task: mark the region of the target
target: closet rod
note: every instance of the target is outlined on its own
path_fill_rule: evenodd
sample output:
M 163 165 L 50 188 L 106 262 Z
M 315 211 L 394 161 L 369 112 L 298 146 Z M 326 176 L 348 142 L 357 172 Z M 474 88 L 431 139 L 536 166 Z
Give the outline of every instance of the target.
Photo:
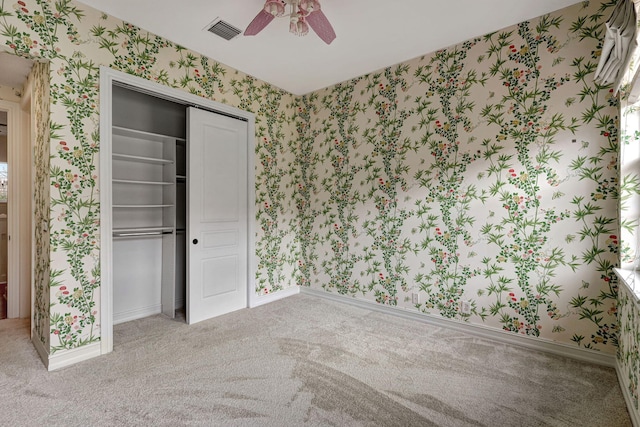
M 142 232 L 120 233 L 113 233 L 113 237 L 137 237 L 158 236 L 170 234 L 173 234 L 173 231 L 158 231 L 156 232 Z

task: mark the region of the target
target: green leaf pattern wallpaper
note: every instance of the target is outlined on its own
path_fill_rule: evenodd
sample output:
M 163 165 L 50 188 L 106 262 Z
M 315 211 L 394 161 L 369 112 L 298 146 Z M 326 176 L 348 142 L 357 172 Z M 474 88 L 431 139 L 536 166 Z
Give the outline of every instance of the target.
M 262 227 L 258 234 L 257 254 L 260 261 L 257 280 L 259 293 L 268 293 L 295 285 L 296 266 L 288 251 L 295 252 L 296 238 L 290 223 L 297 214 L 286 207 L 289 172 L 296 162 L 287 146 L 294 131 L 295 99 L 292 95 L 117 19 L 69 0 L 2 1 L 0 5 L 0 43 L 14 54 L 42 61 L 48 70 L 45 82 L 50 79 L 50 120 L 45 120 L 47 137 L 39 139 L 35 153 L 36 175 L 36 222 L 35 309 L 34 315 L 36 336 L 51 353 L 77 348 L 100 340 L 100 267 L 99 149 L 99 66 L 103 65 L 150 80 L 253 112 L 256 116 L 257 198 L 259 208 L 256 220 Z
M 636 298 L 627 288 L 621 287 L 619 294 L 619 313 L 618 317 L 620 326 L 620 335 L 617 352 L 618 370 L 621 382 L 627 389 L 627 393 L 630 398 L 633 410 L 637 413 L 640 409 L 639 405 L 638 392 L 640 368 L 640 313 Z
M 33 305 L 33 334 L 48 349 L 50 341 L 50 302 L 48 293 L 50 276 L 50 237 L 49 233 L 50 221 L 49 215 L 50 207 L 50 190 L 49 179 L 50 157 L 49 142 L 50 133 L 49 110 L 50 105 L 49 84 L 49 64 L 45 62 L 34 62 L 30 77 L 33 90 L 32 101 L 32 111 L 34 115 L 32 119 L 35 124 L 34 141 L 34 181 L 33 185 L 34 191 L 34 255 L 33 278 L 34 286 Z
M 307 217 L 316 219 L 310 232 L 308 222 L 302 232 L 316 249 L 316 258 L 299 259 L 300 264 L 314 271 L 312 287 L 459 321 L 484 325 L 519 334 L 612 353 L 617 340 L 616 304 L 617 286 L 613 270 L 618 260 L 618 104 L 609 87 L 595 85 L 591 77 L 598 63 L 604 27 L 611 3 L 584 2 L 567 9 L 450 47 L 326 89 L 305 97 L 299 116 L 316 140 L 312 151 L 304 153 L 306 176 L 318 176 Z M 461 310 L 463 303 L 471 308 L 467 314 Z
M 598 63 L 606 18 L 615 2 L 584 1 L 569 8 L 490 34 L 300 97 L 295 96 L 129 24 L 69 0 L 0 0 L 0 43 L 15 54 L 48 61 L 51 69 L 50 158 L 38 157 L 38 168 L 47 165 L 49 185 L 37 198 L 39 212 L 50 210 L 50 238 L 42 244 L 43 275 L 48 282 L 36 281 L 36 316 L 49 318 L 48 330 L 38 330 L 52 352 L 76 348 L 100 339 L 99 127 L 99 68 L 100 64 L 256 113 L 256 294 L 264 295 L 295 286 L 306 286 L 409 310 L 613 354 L 618 340 L 615 267 L 619 251 L 618 104 L 609 87 L 596 86 L 591 79 Z M 460 311 L 468 302 L 470 312 Z

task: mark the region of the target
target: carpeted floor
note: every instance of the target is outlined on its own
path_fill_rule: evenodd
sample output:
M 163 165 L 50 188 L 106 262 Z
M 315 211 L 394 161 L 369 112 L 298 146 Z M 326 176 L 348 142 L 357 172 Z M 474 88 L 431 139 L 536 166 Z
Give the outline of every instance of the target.
M 21 320 L 0 321 L 0 426 L 276 426 L 325 425 L 342 426 L 632 426 L 613 369 L 492 342 L 461 333 L 306 295 L 300 295 L 257 308 L 238 312 L 191 326 L 156 316 L 115 326 L 114 353 L 57 371 L 46 372 L 28 338 L 28 324 Z

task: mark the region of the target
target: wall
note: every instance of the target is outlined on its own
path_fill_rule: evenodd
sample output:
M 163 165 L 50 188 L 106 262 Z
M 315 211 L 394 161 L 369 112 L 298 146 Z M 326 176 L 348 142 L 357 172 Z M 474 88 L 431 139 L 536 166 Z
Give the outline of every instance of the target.
M 51 318 L 52 303 L 52 297 L 58 298 L 61 284 L 55 281 L 57 276 L 51 272 L 57 267 L 51 262 L 51 240 L 50 232 L 52 225 L 50 218 L 51 196 L 50 170 L 52 158 L 56 154 L 50 149 L 51 139 L 56 137 L 52 133 L 58 126 L 51 126 L 50 104 L 51 100 L 49 82 L 50 69 L 48 63 L 36 62 L 32 67 L 26 86 L 31 86 L 31 118 L 34 124 L 32 139 L 33 143 L 33 227 L 34 231 L 33 278 L 33 301 L 32 320 L 33 334 L 32 339 L 43 346 L 44 350 L 48 351 L 51 343 L 50 326 L 55 318 Z M 86 312 L 79 315 L 86 317 Z
M 73 1 L 21 0 L 10 5 L 0 4 L 0 43 L 18 55 L 44 61 L 50 70 L 50 102 L 45 102 L 50 120 L 43 120 L 37 141 L 35 210 L 36 220 L 35 310 L 34 315 L 36 338 L 50 354 L 69 350 L 99 341 L 101 335 L 99 323 L 100 253 L 99 158 L 99 66 L 103 65 L 256 113 L 257 167 L 257 254 L 260 260 L 256 287 L 263 293 L 269 293 L 294 285 L 294 265 L 288 251 L 293 250 L 295 230 L 289 226 L 293 213 L 284 206 L 285 188 L 289 185 L 288 170 L 293 161 L 287 146 L 291 136 L 294 99 L 292 95 L 131 25 Z
M 98 67 L 104 65 L 256 113 L 257 292 L 264 295 L 298 284 L 440 316 L 611 353 L 615 352 L 615 286 L 612 269 L 617 259 L 617 107 L 607 88 L 595 88 L 590 78 L 597 62 L 607 6 L 589 2 L 489 35 L 299 98 L 123 22 L 69 0 L 57 2 L 20 0 L 11 8 L 2 7 L 0 42 L 19 55 L 48 60 L 51 68 L 49 166 L 40 158 L 40 184 L 36 200 L 44 247 L 36 276 L 36 314 L 42 339 L 51 353 L 75 348 L 100 340 L 99 262 Z M 471 315 L 459 313 L 461 301 L 470 302 Z M 420 303 L 411 304 L 412 293 L 419 294 Z
M 610 5 L 584 1 L 572 7 L 310 94 L 299 104 L 295 198 L 301 235 L 299 283 L 329 292 L 588 349 L 614 353 L 617 339 L 615 266 L 618 258 L 618 104 L 609 89 L 592 83 Z M 460 311 L 462 302 L 470 303 L 469 315 Z M 412 303 L 412 294 L 418 294 L 419 304 Z
M 638 391 L 640 371 L 640 311 L 638 308 L 638 299 L 625 286 L 621 286 L 619 294 L 619 315 L 618 317 L 621 330 L 617 355 L 617 361 L 618 375 L 625 393 L 631 415 L 636 420 L 640 418 L 640 411 L 638 399 Z

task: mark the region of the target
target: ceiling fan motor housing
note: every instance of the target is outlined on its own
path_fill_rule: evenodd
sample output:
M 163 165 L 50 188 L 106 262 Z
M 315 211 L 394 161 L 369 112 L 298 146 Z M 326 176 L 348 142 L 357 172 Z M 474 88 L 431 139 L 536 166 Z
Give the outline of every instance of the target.
M 335 31 L 322 11 L 318 0 L 266 0 L 262 9 L 245 30 L 244 34 L 248 36 L 252 36 L 257 34 L 265 28 L 274 18 L 279 17 L 288 16 L 290 21 L 290 32 L 296 35 L 301 36 L 308 34 L 309 29 L 313 29 L 316 33 L 325 43 L 330 44 L 336 37 Z M 290 5 L 290 10 L 287 11 L 286 5 Z
M 267 0 L 264 6 L 264 10 L 269 13 L 276 17 L 280 17 L 284 15 L 285 11 L 285 3 L 281 0 Z

